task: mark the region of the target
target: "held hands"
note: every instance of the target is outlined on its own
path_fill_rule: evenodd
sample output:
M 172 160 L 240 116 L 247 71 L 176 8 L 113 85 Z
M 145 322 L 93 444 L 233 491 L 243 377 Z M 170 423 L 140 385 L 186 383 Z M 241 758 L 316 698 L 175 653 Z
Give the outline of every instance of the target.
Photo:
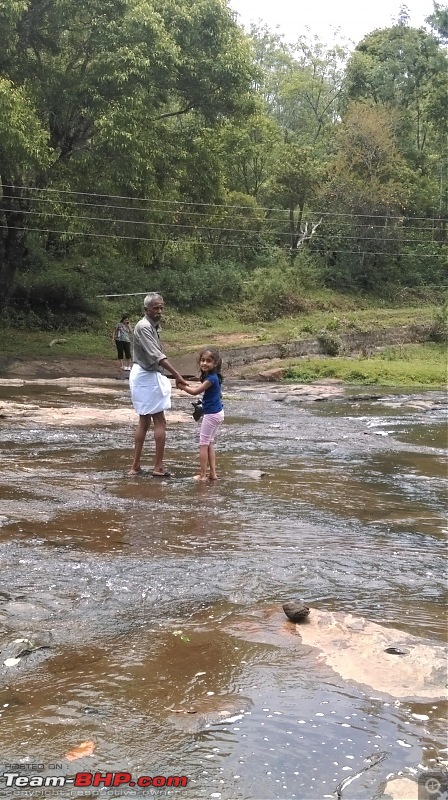
M 186 388 L 188 385 L 188 383 L 184 380 L 186 379 L 182 379 L 182 381 L 178 380 L 176 380 L 176 388 L 180 390 L 185 390 L 185 386 Z

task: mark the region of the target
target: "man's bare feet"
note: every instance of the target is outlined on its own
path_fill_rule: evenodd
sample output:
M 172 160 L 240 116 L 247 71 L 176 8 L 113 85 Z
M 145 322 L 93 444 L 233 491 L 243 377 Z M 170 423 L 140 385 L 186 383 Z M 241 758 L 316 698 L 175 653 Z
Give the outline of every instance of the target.
M 143 469 L 140 467 L 138 468 L 129 470 L 128 475 L 133 477 L 141 475 L 143 473 Z

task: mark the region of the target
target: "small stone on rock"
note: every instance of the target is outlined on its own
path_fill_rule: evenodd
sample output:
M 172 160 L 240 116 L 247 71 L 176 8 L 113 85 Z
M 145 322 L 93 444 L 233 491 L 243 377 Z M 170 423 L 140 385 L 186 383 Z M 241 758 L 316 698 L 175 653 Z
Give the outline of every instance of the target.
M 302 601 L 286 601 L 282 606 L 284 611 L 286 615 L 292 622 L 296 623 L 304 621 L 308 617 L 310 613 L 310 608 Z

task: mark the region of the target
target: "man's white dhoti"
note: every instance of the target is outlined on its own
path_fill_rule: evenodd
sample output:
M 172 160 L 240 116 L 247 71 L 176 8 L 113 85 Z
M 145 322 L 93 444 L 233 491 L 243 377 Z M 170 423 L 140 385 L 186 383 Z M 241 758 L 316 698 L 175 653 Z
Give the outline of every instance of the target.
M 164 411 L 171 408 L 171 384 L 168 378 L 157 371 L 151 371 L 145 370 L 137 364 L 134 363 L 131 370 L 129 380 L 131 395 L 131 399 L 136 413 L 140 415 L 150 415 Z

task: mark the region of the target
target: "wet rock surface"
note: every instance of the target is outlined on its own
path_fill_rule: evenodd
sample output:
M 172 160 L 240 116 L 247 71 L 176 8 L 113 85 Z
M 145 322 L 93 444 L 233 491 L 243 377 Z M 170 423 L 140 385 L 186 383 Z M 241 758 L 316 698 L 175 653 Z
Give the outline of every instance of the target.
M 419 790 L 417 782 L 410 778 L 397 777 L 390 780 L 385 785 L 381 794 L 378 798 L 378 800 L 420 800 L 422 794 Z
M 343 614 L 320 612 L 314 609 L 306 625 L 297 626 L 297 631 L 305 645 L 319 648 L 322 658 L 345 680 L 352 680 L 369 686 L 376 691 L 385 692 L 394 697 L 418 700 L 432 699 L 445 699 L 447 692 L 447 648 L 429 643 L 393 628 L 384 628 L 363 618 Z M 402 652 L 403 657 L 397 660 L 395 653 L 386 652 L 393 648 Z
M 107 378 L 102 379 L 66 377 L 68 378 L 44 378 L 33 380 L 0 379 L 0 392 L 2 387 L 6 390 L 21 387 L 38 387 L 42 389 L 64 390 L 68 400 L 64 403 L 64 394 L 59 394 L 56 405 L 33 403 L 28 403 L 24 397 L 20 402 L 0 398 L 0 418 L 5 420 L 41 423 L 45 425 L 65 426 L 88 425 L 116 425 L 121 424 L 130 425 L 135 424 L 136 416 L 130 402 L 127 381 L 119 381 Z M 167 420 L 172 423 L 186 420 L 186 413 L 166 411 Z M 92 396 L 98 400 L 97 405 L 87 405 L 83 400 L 83 396 Z M 123 407 L 111 407 L 110 400 L 114 400 L 117 406 L 122 405 Z M 181 393 L 173 388 L 173 396 L 177 396 Z M 81 402 L 76 402 L 76 395 L 81 395 Z M 103 407 L 99 403 L 103 399 Z
M 223 697 L 215 697 L 205 698 L 187 706 L 172 710 L 167 719 L 174 726 L 190 733 L 198 733 L 216 725 L 230 725 L 241 720 L 243 716 L 253 705 L 251 700 L 238 695 L 236 696 L 228 695 Z
M 264 611 L 254 615 L 250 623 L 236 619 L 230 623 L 229 631 L 250 640 L 269 642 L 278 646 L 294 649 L 295 658 L 299 660 L 305 651 L 313 658 L 313 669 L 319 674 L 321 664 L 327 665 L 345 681 L 355 682 L 376 692 L 396 698 L 425 703 L 429 700 L 444 700 L 447 693 L 447 673 L 446 669 L 448 650 L 446 646 L 420 638 L 391 627 L 386 627 L 373 623 L 362 617 L 311 608 L 310 613 L 299 619 L 295 626 L 295 633 L 291 632 L 292 625 L 283 621 L 277 609 L 266 607 Z M 401 657 L 387 652 L 388 648 L 404 651 Z M 313 652 L 306 649 L 313 648 Z

